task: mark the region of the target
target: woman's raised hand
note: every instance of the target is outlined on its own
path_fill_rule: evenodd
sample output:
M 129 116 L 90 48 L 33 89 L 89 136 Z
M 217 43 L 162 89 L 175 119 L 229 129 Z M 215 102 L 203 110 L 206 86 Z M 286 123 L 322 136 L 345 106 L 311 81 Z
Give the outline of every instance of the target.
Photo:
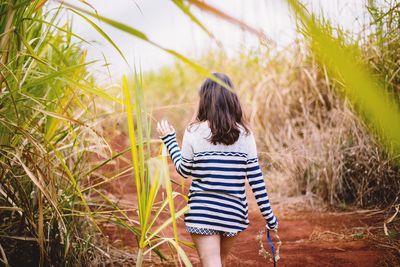
M 169 124 L 170 123 L 166 120 L 162 120 L 159 122 L 157 122 L 157 129 L 160 138 L 164 136 L 175 132 L 175 130 L 173 126 Z

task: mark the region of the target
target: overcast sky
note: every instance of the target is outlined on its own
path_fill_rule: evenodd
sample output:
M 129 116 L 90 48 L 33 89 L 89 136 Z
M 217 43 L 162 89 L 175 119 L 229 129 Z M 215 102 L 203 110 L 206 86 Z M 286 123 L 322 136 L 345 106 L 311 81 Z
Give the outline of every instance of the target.
M 100 15 L 125 23 L 142 31 L 152 40 L 167 48 L 173 49 L 191 58 L 195 58 L 208 49 L 216 47 L 215 42 L 185 15 L 169 0 L 87 0 L 90 4 L 94 6 Z M 212 5 L 262 31 L 280 47 L 288 45 L 296 37 L 294 21 L 285 0 L 208 0 L 204 2 Z M 154 69 L 173 62 L 174 57 L 138 39 L 94 19 L 115 42 L 120 48 L 132 66 L 134 62 L 141 65 L 143 71 Z M 318 13 L 323 12 L 326 16 L 347 29 L 353 31 L 359 31 L 361 21 L 365 21 L 365 0 L 302 0 L 308 7 Z M 243 46 L 247 48 L 256 47 L 258 43 L 257 38 L 248 33 L 243 33 L 239 28 L 192 7 L 192 11 L 199 19 L 216 37 L 223 45 L 230 55 L 234 55 Z M 113 76 L 118 77 L 123 73 L 129 72 L 129 68 L 113 47 L 84 20 L 74 16 L 73 31 L 85 38 L 96 43 L 87 47 L 89 59 L 102 59 L 104 54 L 110 64 L 110 69 Z M 79 1 L 73 3 L 79 5 Z

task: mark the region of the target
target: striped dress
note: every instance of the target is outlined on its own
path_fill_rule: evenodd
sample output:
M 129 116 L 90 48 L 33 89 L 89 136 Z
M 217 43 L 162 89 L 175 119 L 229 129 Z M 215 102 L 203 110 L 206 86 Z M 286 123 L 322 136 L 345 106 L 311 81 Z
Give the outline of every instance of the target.
M 218 144 L 214 145 L 205 139 L 212 135 L 207 120 L 193 125 L 190 129 L 186 128 L 182 140 L 182 150 L 178 144 L 176 138 L 176 132 L 161 137 L 168 150 L 177 172 L 185 178 L 192 177 L 192 182 L 189 190 L 188 201 L 189 209 L 184 215 L 184 220 L 186 227 L 204 228 L 233 233 L 237 233 L 246 229 L 249 225 L 248 212 L 248 204 L 245 192 L 245 184 L 246 176 L 260 210 L 266 221 L 266 227 L 272 229 L 276 227 L 278 223 L 277 219 L 274 215 L 270 205 L 262 172 L 259 165 L 255 140 L 253 133 L 246 135 L 242 126 L 239 139 L 231 145 Z

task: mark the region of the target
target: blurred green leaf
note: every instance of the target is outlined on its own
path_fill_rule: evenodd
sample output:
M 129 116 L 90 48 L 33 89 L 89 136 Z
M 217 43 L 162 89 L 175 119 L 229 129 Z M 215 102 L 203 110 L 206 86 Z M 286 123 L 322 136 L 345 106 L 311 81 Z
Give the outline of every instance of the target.
M 316 18 L 312 16 L 302 4 L 296 0 L 288 0 L 289 4 L 299 19 L 303 28 L 305 37 L 311 42 L 311 47 L 312 51 L 316 56 L 321 66 L 325 66 L 336 79 L 342 83 L 348 97 L 359 110 L 362 116 L 375 126 L 380 134 L 387 149 L 391 152 L 400 153 L 400 110 L 398 105 L 382 86 L 380 81 L 374 78 L 374 74 L 366 64 L 360 60 L 362 58 L 360 50 L 356 47 L 345 46 L 337 39 L 323 31 Z

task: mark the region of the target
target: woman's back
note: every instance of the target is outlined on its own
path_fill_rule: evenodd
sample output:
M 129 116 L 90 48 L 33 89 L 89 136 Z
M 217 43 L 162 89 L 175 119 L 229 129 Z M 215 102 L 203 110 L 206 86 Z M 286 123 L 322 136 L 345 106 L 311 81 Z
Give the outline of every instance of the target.
M 178 172 L 185 178 L 192 177 L 192 183 L 190 187 L 188 204 L 190 209 L 185 215 L 185 224 L 189 227 L 200 227 L 229 232 L 240 232 L 247 228 L 249 223 L 248 216 L 248 205 L 245 192 L 245 181 L 247 177 L 261 212 L 271 227 L 275 225 L 276 219 L 272 212 L 269 202 L 262 173 L 258 163 L 256 146 L 253 133 L 246 134 L 242 126 L 238 140 L 231 145 L 213 144 L 207 140 L 212 132 L 207 121 L 203 121 L 192 125 L 185 130 L 181 151 L 176 141 L 176 133 L 170 134 L 162 138 L 168 149 Z
M 230 145 L 219 144 L 215 145 L 206 140 L 212 134 L 207 121 L 204 121 L 191 126 L 189 132 L 185 133 L 188 142 L 192 151 L 192 154 L 187 154 L 193 161 L 191 172 L 191 176 L 193 177 L 191 191 L 201 191 L 225 193 L 240 198 L 245 198 L 244 186 L 246 173 L 246 166 L 247 154 L 246 149 L 248 146 L 249 137 L 245 135 L 242 130 L 238 140 L 234 144 Z M 184 156 L 187 151 L 184 151 Z

